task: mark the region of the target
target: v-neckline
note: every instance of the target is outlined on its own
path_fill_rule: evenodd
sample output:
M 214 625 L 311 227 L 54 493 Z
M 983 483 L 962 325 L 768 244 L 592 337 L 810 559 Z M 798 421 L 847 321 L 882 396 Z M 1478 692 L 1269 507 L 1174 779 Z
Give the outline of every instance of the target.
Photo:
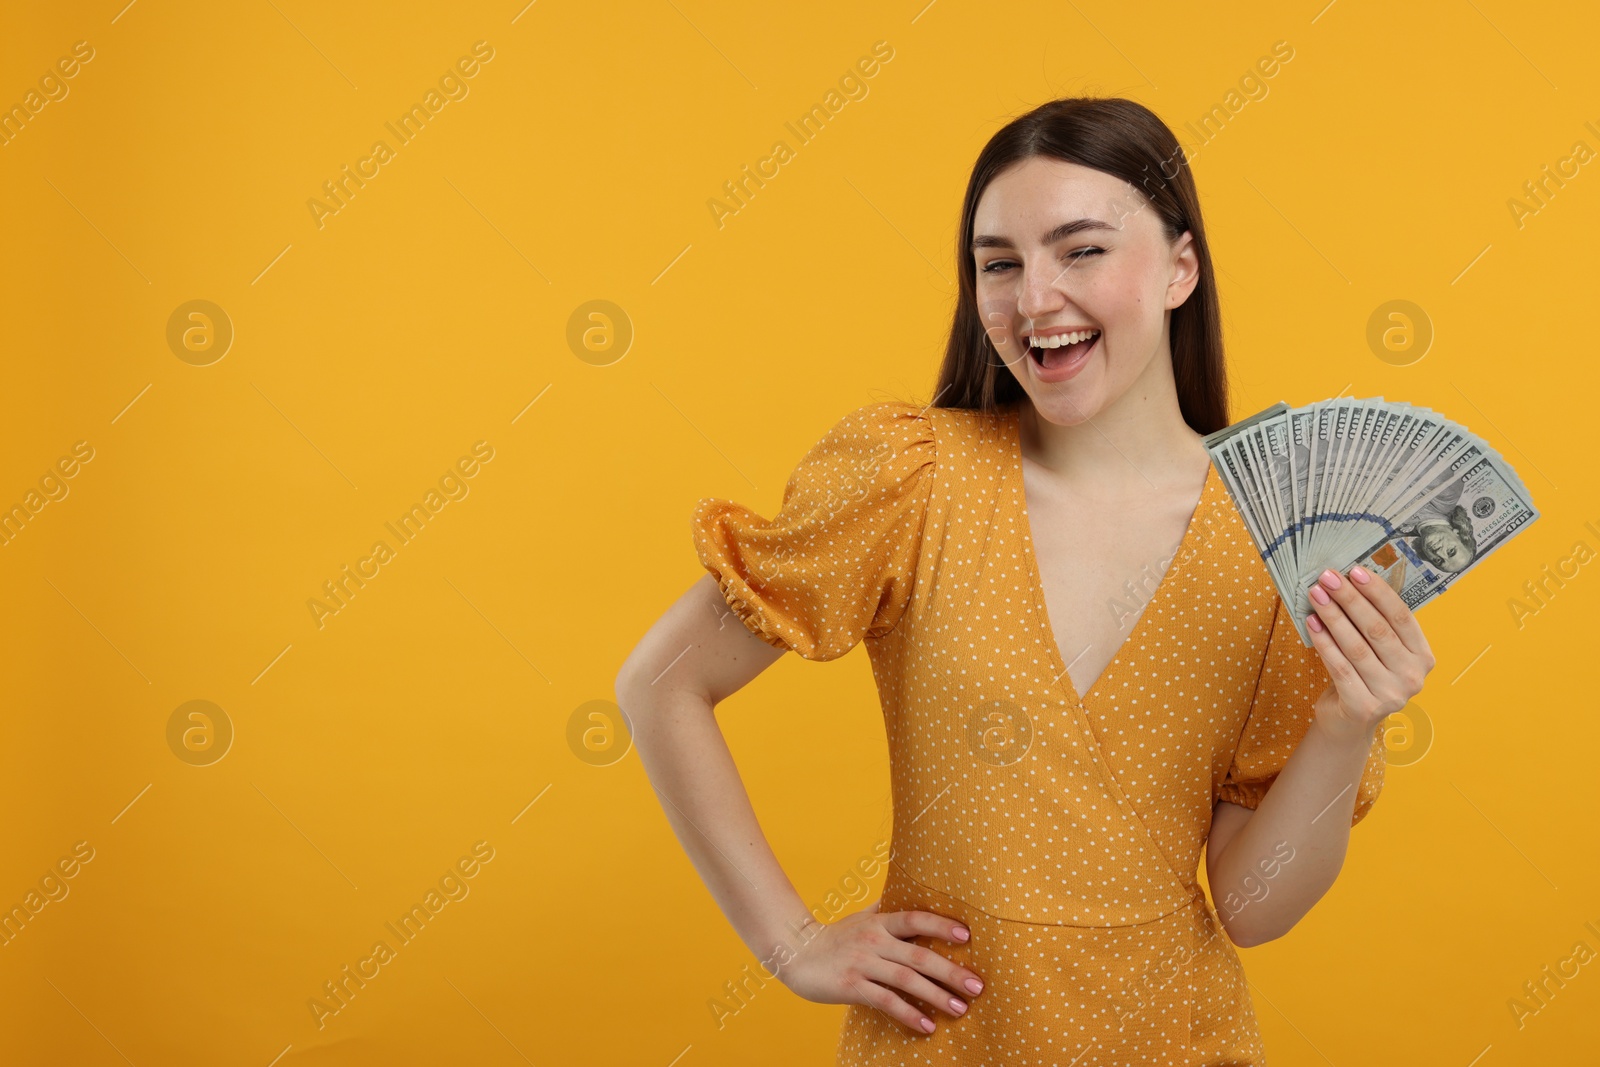
M 1081 706 L 1096 692 L 1111 673 L 1120 666 L 1124 654 L 1131 646 L 1167 588 L 1169 578 L 1179 560 L 1184 559 L 1211 505 L 1217 476 L 1214 463 L 1208 463 L 1206 476 L 1194 509 L 1178 545 L 1161 578 L 1147 599 L 1131 630 L 1085 694 L 1076 689 L 1049 616 L 1040 566 L 1034 549 L 1034 536 L 1026 496 L 1022 449 L 1020 407 L 1012 407 L 1008 415 L 1007 437 L 1009 446 L 1008 478 L 1020 508 L 1025 578 L 1028 583 L 1052 669 L 1058 672 L 1055 680 L 1071 697 L 1075 706 Z

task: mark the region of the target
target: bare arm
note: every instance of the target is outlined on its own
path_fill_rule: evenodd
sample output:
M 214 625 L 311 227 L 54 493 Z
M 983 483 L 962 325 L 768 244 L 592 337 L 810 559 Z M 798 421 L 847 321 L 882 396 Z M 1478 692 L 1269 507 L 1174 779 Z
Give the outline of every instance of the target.
M 951 992 L 971 997 L 982 990 L 980 976 L 927 948 L 909 943 L 918 935 L 964 942 L 969 932 L 949 918 L 915 910 L 879 915 L 876 905 L 824 925 L 812 916 L 766 841 L 714 714 L 715 705 L 748 683 L 784 654 L 751 632 L 730 612 L 715 580 L 707 573 L 667 610 L 630 655 L 616 678 L 616 693 L 647 774 L 678 839 L 736 932 L 767 970 L 804 999 L 825 1003 L 864 1003 L 879 1009 L 916 1034 L 936 1028 L 926 1014 L 901 996 L 903 991 L 950 1015 L 961 1015 L 968 1006 Z
M 761 960 L 766 961 L 778 945 L 795 937 L 785 924 L 803 925 L 810 914 L 766 841 L 712 710 L 717 703 L 738 691 L 784 654 L 749 631 L 729 610 L 713 577 L 706 573 L 666 611 L 629 656 L 616 679 L 616 695 L 630 725 L 634 743 L 670 824 L 703 880 L 745 944 Z
M 1387 584 L 1355 566 L 1343 577 L 1328 570 L 1311 593 L 1314 611 L 1307 624 L 1332 683 L 1316 700 L 1316 719 L 1254 811 L 1223 801 L 1216 806 L 1207 852 L 1207 873 L 1223 926 L 1236 945 L 1257 945 L 1284 935 L 1324 895 L 1339 873 L 1346 853 L 1359 780 L 1381 724 L 1419 692 L 1436 661 L 1413 613 Z
M 1248 947 L 1276 939 L 1294 926 L 1330 888 L 1340 872 L 1347 851 L 1358 784 L 1374 737 L 1373 731 L 1336 736 L 1314 722 L 1255 811 L 1226 801 L 1217 802 L 1207 846 L 1207 876 L 1220 920 L 1235 944 Z

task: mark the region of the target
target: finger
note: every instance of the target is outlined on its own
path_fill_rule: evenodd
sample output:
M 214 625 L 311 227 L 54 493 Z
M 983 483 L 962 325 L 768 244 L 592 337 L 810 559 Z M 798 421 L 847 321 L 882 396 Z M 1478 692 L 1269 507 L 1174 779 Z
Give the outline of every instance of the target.
M 1428 642 L 1413 612 L 1399 595 L 1387 582 L 1375 579 L 1374 575 L 1358 565 L 1350 569 L 1351 582 L 1385 619 L 1408 650 L 1422 659 L 1430 670 L 1435 661 Z
M 983 990 L 983 980 L 973 971 L 928 948 L 906 942 L 900 942 L 885 947 L 881 952 L 884 957 L 907 965 L 941 983 L 959 996 L 975 996 Z
M 1318 583 L 1332 600 L 1336 602 L 1355 626 L 1384 668 L 1391 672 L 1409 668 L 1415 658 L 1384 615 L 1364 594 L 1353 579 L 1325 570 Z M 1363 672 L 1369 683 L 1380 680 Z
M 875 1008 L 913 1033 L 920 1034 L 932 1033 L 936 1028 L 932 1020 L 892 991 L 872 981 L 858 981 L 847 976 L 851 986 L 861 998 L 861 1003 Z
M 1307 621 L 1307 626 L 1313 645 L 1323 660 L 1325 667 L 1342 703 L 1347 707 L 1356 707 L 1359 701 L 1369 696 L 1365 683 L 1343 652 L 1338 643 L 1325 625 L 1318 626 L 1318 621 L 1323 617 L 1314 611 Z
M 1325 583 L 1327 572 L 1309 589 L 1308 596 L 1314 611 L 1336 643 L 1346 662 L 1367 688 L 1381 683 L 1387 672 L 1381 661 L 1340 605 L 1331 595 Z
M 887 913 L 882 916 L 885 929 L 895 937 L 907 940 L 916 936 L 929 936 L 956 943 L 967 943 L 971 934 L 964 925 L 950 918 L 929 912 L 912 910 Z
M 892 959 L 879 957 L 862 964 L 861 972 L 865 977 L 893 990 L 908 993 L 928 1005 L 953 1017 L 958 1017 L 966 1012 L 968 1006 L 964 1000 L 941 988 L 915 968 Z

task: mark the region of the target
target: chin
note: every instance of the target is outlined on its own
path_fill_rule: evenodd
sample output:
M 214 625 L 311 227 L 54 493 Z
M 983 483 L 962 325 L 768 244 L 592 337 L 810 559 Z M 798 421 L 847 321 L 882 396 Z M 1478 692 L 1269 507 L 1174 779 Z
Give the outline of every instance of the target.
M 1036 411 L 1043 420 L 1060 426 L 1076 426 L 1092 420 L 1100 414 L 1106 405 L 1104 396 L 1095 388 L 1044 390 L 1030 394 Z

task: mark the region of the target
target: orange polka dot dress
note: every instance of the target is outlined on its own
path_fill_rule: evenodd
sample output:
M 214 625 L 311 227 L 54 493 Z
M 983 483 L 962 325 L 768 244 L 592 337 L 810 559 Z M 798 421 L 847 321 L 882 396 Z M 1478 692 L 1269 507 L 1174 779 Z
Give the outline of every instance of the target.
M 888 400 L 865 405 L 842 417 L 799 461 L 771 521 L 730 500 L 700 499 L 691 524 L 698 556 L 743 624 L 769 644 L 812 660 L 835 660 L 864 640 L 882 707 L 890 752 L 894 829 L 880 911 L 927 910 L 956 918 L 973 931 L 969 944 L 915 940 L 985 976 L 986 988 L 957 1019 L 916 1003 L 939 1027 L 934 1035 L 912 1034 L 872 1006 L 851 1005 L 836 1050 L 841 1065 L 1236 1065 L 1266 1062 L 1241 963 L 1196 877 L 1217 799 L 1255 808 L 1314 718 L 1313 701 L 1329 682 L 1318 653 L 1301 644 L 1246 529 L 1213 467 L 1180 546 L 1159 582 L 1126 603 L 1137 616 L 1127 640 L 1086 697 L 1076 693 L 1047 617 L 1025 503 L 1018 407 L 985 413 Z M 1384 751 L 1378 735 L 1360 781 L 1353 822 L 1363 819 L 1383 788 Z

